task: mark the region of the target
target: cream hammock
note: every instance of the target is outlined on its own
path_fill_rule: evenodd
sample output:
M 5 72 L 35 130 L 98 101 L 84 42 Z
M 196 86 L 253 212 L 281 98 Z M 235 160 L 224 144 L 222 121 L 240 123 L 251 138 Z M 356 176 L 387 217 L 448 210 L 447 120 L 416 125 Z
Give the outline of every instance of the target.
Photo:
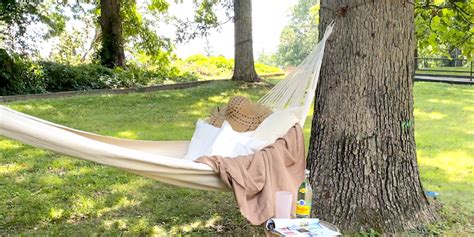
M 28 144 L 70 156 L 118 168 L 143 176 L 174 185 L 205 190 L 230 190 L 220 179 L 218 175 L 207 165 L 183 159 L 187 151 L 188 141 L 148 141 L 119 139 L 86 132 L 66 127 L 15 111 L 4 106 L 0 106 L 0 135 Z M 295 71 L 282 80 L 264 96 L 258 101 L 276 111 L 292 108 L 298 108 L 299 123 L 303 125 L 314 97 L 322 61 L 326 41 L 331 33 L 333 24 L 328 27 L 322 40 L 317 44 L 312 52 L 298 67 Z

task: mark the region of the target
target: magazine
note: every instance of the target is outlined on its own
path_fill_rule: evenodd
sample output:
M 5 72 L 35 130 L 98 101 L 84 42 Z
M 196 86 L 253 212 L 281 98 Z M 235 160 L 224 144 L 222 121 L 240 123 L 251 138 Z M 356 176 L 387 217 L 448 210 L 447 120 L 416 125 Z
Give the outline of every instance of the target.
M 286 219 L 278 219 L 274 218 L 267 221 L 265 225 L 266 229 L 280 235 L 285 236 L 335 236 L 342 235 L 338 232 L 330 229 L 320 223 L 319 219 L 313 218 Z

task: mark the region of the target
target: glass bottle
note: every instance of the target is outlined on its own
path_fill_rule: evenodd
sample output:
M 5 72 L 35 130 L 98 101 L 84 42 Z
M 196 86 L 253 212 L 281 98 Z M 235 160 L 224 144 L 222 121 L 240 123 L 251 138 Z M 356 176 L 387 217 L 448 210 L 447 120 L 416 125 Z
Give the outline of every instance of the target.
M 305 178 L 303 182 L 300 186 L 298 190 L 296 208 L 296 217 L 299 218 L 310 218 L 312 203 L 312 197 L 313 195 L 311 186 L 309 182 L 309 175 L 310 171 L 306 169 L 305 172 Z

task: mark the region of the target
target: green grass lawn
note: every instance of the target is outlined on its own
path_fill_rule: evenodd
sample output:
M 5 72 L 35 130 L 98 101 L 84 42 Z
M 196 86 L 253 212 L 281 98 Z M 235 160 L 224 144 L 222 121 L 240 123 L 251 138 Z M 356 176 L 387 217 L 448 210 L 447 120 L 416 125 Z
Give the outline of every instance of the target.
M 174 187 L 108 167 L 59 155 L 6 139 L 0 139 L 0 235 L 14 234 L 88 235 L 105 233 L 112 235 L 121 233 L 142 234 L 187 233 L 194 234 L 243 233 L 262 233 L 260 228 L 250 226 L 239 214 L 232 193 L 210 192 Z M 76 128 L 106 135 L 135 139 L 164 140 L 186 140 L 191 138 L 196 120 L 204 117 L 216 106 L 225 103 L 230 96 L 244 95 L 256 100 L 268 90 L 263 87 L 224 81 L 190 89 L 144 94 L 88 96 L 49 100 L 26 101 L 7 104 L 11 108 L 58 123 Z M 419 82 L 415 87 L 416 136 L 422 181 L 426 189 L 440 192 L 439 200 L 444 204 L 445 221 L 429 228 L 435 231 L 473 231 L 474 209 L 474 87 Z M 305 130 L 308 141 L 311 117 L 307 119 Z
M 462 76 L 469 77 L 471 68 L 466 66 L 467 67 L 445 67 L 425 68 L 420 68 L 423 69 L 428 69 L 426 70 L 416 70 L 416 74 L 422 74 L 435 75 L 442 76 L 440 75 L 451 76 Z M 430 71 L 428 71 L 431 70 L 441 70 L 452 71 L 450 72 Z
M 415 86 L 415 131 L 418 159 L 422 181 L 426 190 L 440 192 L 439 199 L 445 205 L 443 210 L 447 219 L 444 223 L 440 223 L 438 227 L 442 229 L 454 224 L 450 229 L 464 230 L 474 234 L 474 86 L 458 86 L 441 83 L 417 82 Z

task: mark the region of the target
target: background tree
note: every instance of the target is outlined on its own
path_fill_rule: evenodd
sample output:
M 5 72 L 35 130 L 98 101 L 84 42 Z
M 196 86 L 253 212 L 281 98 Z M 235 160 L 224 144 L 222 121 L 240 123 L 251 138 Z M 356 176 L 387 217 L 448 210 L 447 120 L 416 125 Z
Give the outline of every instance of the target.
M 253 82 L 259 80 L 258 76 L 255 70 L 253 52 L 252 23 L 252 13 L 251 0 L 234 0 L 234 62 L 234 66 L 232 80 L 241 81 L 246 81 Z
M 162 68 L 170 68 L 170 62 L 174 57 L 173 52 L 173 42 L 168 38 L 159 35 L 160 25 L 168 20 L 166 16 L 169 6 L 168 2 L 165 0 L 153 0 L 140 5 L 137 4 L 136 0 L 122 0 L 122 6 L 121 15 L 123 19 L 123 34 L 125 45 L 125 51 L 130 53 L 142 66 Z
M 46 39 L 58 35 L 64 31 L 66 17 L 61 13 L 59 8 L 48 3 L 39 3 L 36 1 L 21 2 L 13 0 L 2 0 L 0 3 L 0 47 L 4 49 L 10 54 L 17 54 L 25 56 L 27 55 L 31 56 L 37 54 L 37 49 L 28 44 L 27 41 L 35 41 L 36 38 L 41 38 Z M 34 31 L 27 31 L 27 27 L 36 24 L 44 24 L 47 28 L 47 32 L 43 33 L 38 33 Z
M 295 66 L 301 63 L 304 58 L 309 54 L 316 44 L 318 37 L 319 7 L 318 0 L 299 0 L 295 6 L 291 9 L 290 20 L 288 24 L 284 27 L 280 36 L 280 43 L 276 55 L 277 64 L 281 66 Z
M 85 59 L 84 54 L 81 50 L 85 44 L 84 40 L 88 37 L 84 37 L 84 32 L 77 30 L 73 30 L 72 33 L 64 32 L 59 35 L 59 42 L 57 46 L 53 48 L 51 53 L 50 58 L 55 62 L 63 64 L 76 65 L 84 63 Z
M 201 1 L 195 1 L 196 9 L 193 21 L 179 21 L 178 34 L 178 41 L 181 42 L 200 36 L 207 36 L 212 29 L 218 29 L 221 25 L 226 23 L 230 20 L 234 19 L 234 66 L 232 80 L 253 82 L 259 80 L 255 68 L 253 52 L 252 25 L 252 9 L 251 0 L 203 0 Z M 217 12 L 224 12 L 226 20 L 220 22 Z
M 463 56 L 472 59 L 474 50 L 474 40 L 473 42 L 474 28 L 473 18 L 474 10 L 474 4 L 468 0 L 439 0 L 435 1 L 423 0 L 416 0 L 415 22 L 416 26 L 417 47 L 422 56 L 441 55 L 451 57 L 454 51 L 460 51 Z
M 460 50 L 463 57 L 472 58 L 473 54 L 474 42 L 472 38 L 474 34 L 474 29 L 472 19 L 473 5 L 467 0 L 459 0 L 455 1 L 449 0 L 430 1 L 424 0 L 417 0 L 415 3 L 415 24 L 418 54 L 422 57 L 453 57 L 453 52 L 457 52 Z M 283 28 L 280 38 L 280 43 L 274 56 L 265 55 L 264 60 L 275 56 L 276 60 L 274 63 L 281 66 L 296 66 L 309 54 L 316 42 L 318 35 L 319 10 L 320 6 L 316 0 L 299 0 L 291 10 L 289 24 Z
M 259 53 L 258 51 L 258 56 L 257 61 L 258 63 L 262 63 L 268 65 L 274 66 L 278 66 L 277 61 L 277 54 L 273 53 L 267 53 L 262 49 Z
M 123 43 L 122 28 L 122 19 L 120 13 L 120 0 L 100 0 L 100 23 L 102 35 L 101 41 L 102 43 L 99 54 L 101 64 L 110 68 L 119 67 L 125 67 L 125 56 Z
M 100 37 L 102 44 L 99 54 L 100 62 L 109 67 L 120 66 L 124 66 L 125 55 L 124 51 L 130 52 L 134 56 L 140 58 L 143 63 L 150 64 L 162 67 L 169 67 L 171 58 L 172 44 L 170 39 L 158 36 L 156 29 L 160 28 L 158 24 L 161 21 L 160 16 L 168 10 L 169 5 L 166 0 L 154 0 L 145 4 L 145 9 L 138 9 L 136 0 L 101 0 L 100 19 L 101 30 Z M 101 9 L 105 6 L 105 12 Z M 103 31 L 108 29 L 109 33 Z
M 309 167 L 311 171 L 311 181 L 316 193 L 313 210 L 318 217 L 334 223 L 346 232 L 372 229 L 384 233 L 416 228 L 437 219 L 437 214 L 426 197 L 420 181 L 417 162 L 414 135 L 413 98 L 413 53 L 415 48 L 414 25 L 414 6 L 402 0 L 369 1 L 363 4 L 355 0 L 334 1 L 321 0 L 321 33 L 330 21 L 336 19 L 335 30 L 328 41 L 315 102 L 309 153 Z

